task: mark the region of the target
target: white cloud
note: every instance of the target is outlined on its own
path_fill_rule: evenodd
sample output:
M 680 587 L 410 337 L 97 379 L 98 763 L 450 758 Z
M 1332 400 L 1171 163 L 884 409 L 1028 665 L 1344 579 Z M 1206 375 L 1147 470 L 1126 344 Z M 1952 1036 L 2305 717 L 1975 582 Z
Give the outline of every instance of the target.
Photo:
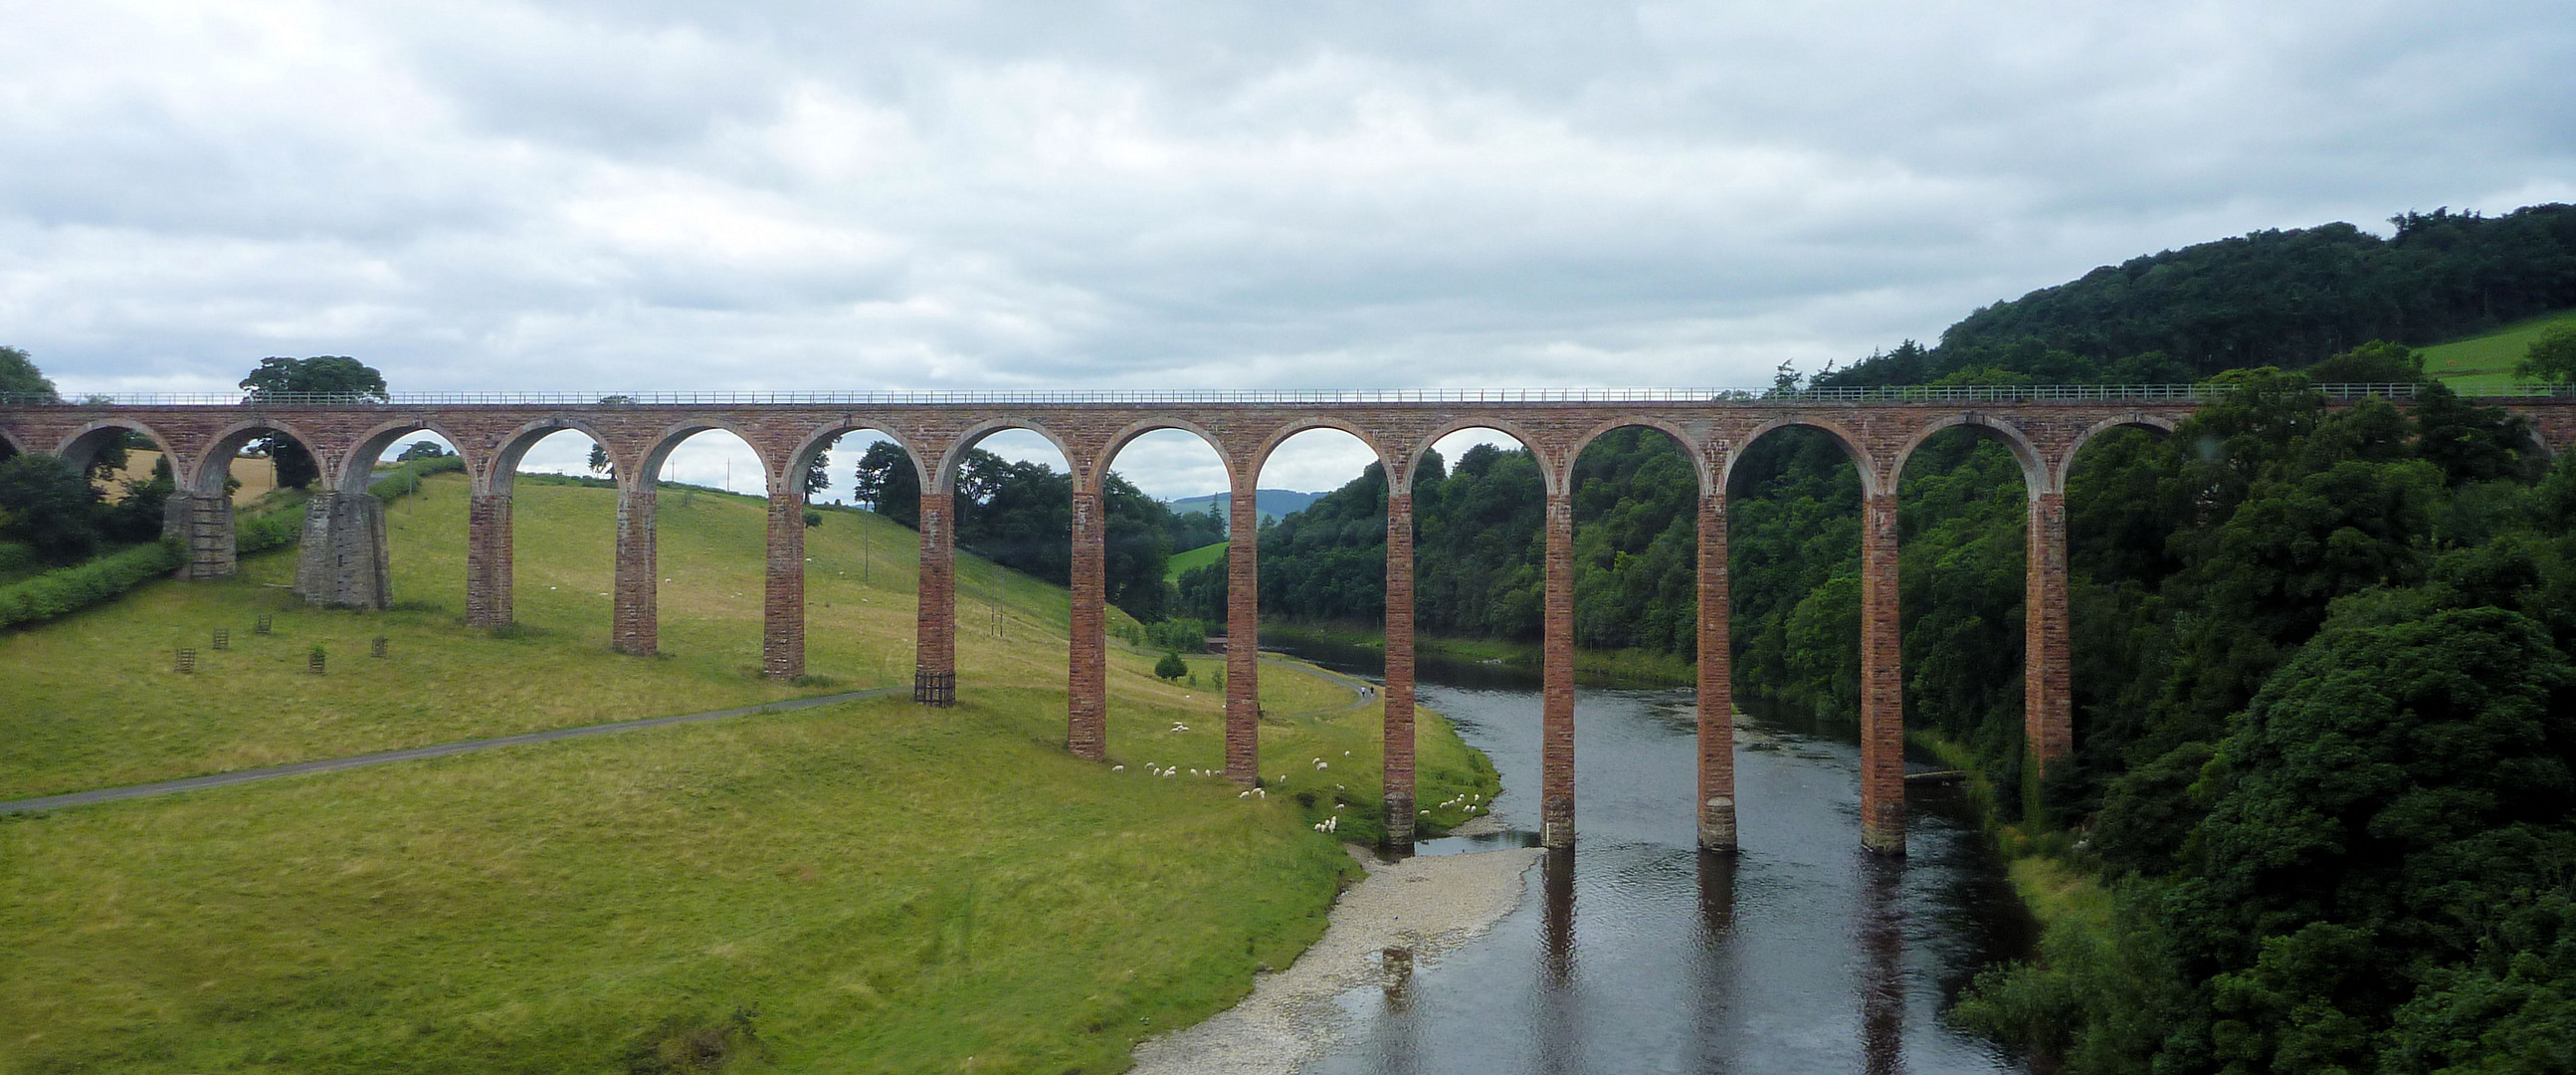
M 942 5 L 480 3 L 413 9 L 286 3 L 11 5 L 0 67 L 0 340 L 28 349 L 67 390 L 222 390 L 264 354 L 357 354 L 405 390 L 1764 384 L 1783 359 L 1809 370 L 1938 331 L 1969 310 L 2134 255 L 2257 229 L 2576 197 L 2575 14 L 2552 2 L 2491 4 L 2473 18 L 2434 2 L 2130 5 L 1420 3 L 1139 7 L 1075 2 Z M 1158 493 L 1207 492 L 1208 467 L 1140 443 L 1121 468 Z

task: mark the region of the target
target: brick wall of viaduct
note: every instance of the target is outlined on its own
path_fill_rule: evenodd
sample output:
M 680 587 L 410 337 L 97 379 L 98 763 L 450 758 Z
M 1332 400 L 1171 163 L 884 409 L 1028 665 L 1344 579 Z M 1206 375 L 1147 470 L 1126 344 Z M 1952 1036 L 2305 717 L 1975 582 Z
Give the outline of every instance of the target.
M 1288 436 L 1319 427 L 1347 431 L 1375 452 L 1389 481 L 1384 788 L 1390 841 L 1409 844 L 1414 821 L 1412 473 L 1435 440 L 1464 428 L 1494 428 L 1532 449 L 1547 481 L 1541 814 L 1546 843 L 1562 847 L 1574 839 L 1571 465 L 1591 438 L 1626 425 L 1667 432 L 1695 458 L 1700 473 L 1698 825 L 1705 846 L 1734 845 L 1724 488 L 1742 451 L 1767 432 L 1792 425 L 1822 429 L 1842 443 L 1863 478 L 1862 801 L 1864 844 L 1894 853 L 1904 847 L 1896 488 L 1907 457 L 1932 433 L 1972 425 L 2006 444 L 2021 463 L 2029 496 L 2026 679 L 2026 742 L 2041 765 L 2072 750 L 2064 483 L 2076 454 L 2091 437 L 2123 425 L 2170 430 L 2193 409 L 2189 402 L 1798 405 L 1744 400 L 1628 402 L 1427 402 L 734 404 L 178 406 L 94 405 L 0 408 L 0 449 L 60 455 L 79 466 L 126 431 L 141 432 L 168 449 L 179 491 L 170 501 L 169 526 L 191 551 L 182 577 L 218 577 L 233 571 L 232 517 L 224 490 L 230 461 L 247 441 L 279 431 L 311 450 L 326 478 L 309 511 L 296 587 L 309 601 L 382 608 L 388 601 L 382 507 L 364 493 L 373 463 L 394 443 L 426 431 L 455 444 L 471 477 L 466 617 L 478 627 L 512 623 L 512 477 L 529 446 L 558 430 L 581 431 L 607 450 L 619 483 L 612 639 L 621 652 L 656 652 L 655 481 L 666 454 L 691 434 L 720 429 L 740 437 L 762 459 L 770 492 L 763 670 L 780 678 L 804 672 L 802 474 L 809 457 L 846 431 L 875 430 L 901 443 L 924 470 L 915 698 L 946 703 L 956 692 L 952 482 L 958 460 L 985 435 L 1012 428 L 1036 431 L 1061 449 L 1074 474 L 1072 605 L 1067 744 L 1074 753 L 1097 761 L 1107 749 L 1101 482 L 1115 452 L 1141 433 L 1176 428 L 1203 437 L 1229 470 L 1234 533 L 1256 531 L 1254 487 L 1263 461 Z M 1257 546 L 1244 540 L 1230 545 L 1226 744 L 1227 774 L 1248 783 L 1257 768 Z M 2514 403 L 2552 449 L 2576 445 L 2576 399 Z

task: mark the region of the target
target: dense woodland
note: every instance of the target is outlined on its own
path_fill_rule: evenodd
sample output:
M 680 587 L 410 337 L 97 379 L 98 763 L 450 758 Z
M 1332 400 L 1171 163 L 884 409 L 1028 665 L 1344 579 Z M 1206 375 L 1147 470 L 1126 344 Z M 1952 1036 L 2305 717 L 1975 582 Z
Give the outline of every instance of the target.
M 1967 428 L 1937 436 L 1910 460 L 1899 495 L 1908 726 L 1967 746 L 1999 789 L 2023 788 L 2022 830 L 2104 883 L 2116 909 L 2053 927 L 2041 963 L 1987 975 L 1959 1010 L 1965 1021 L 2064 1054 L 2070 1070 L 2119 1072 L 2576 1071 L 2576 665 L 2576 462 L 2548 463 L 2516 421 L 2429 384 L 2418 406 L 2327 409 L 2311 383 L 2423 379 L 2409 346 L 2576 303 L 2576 208 L 2546 205 L 2502 217 L 2407 214 L 2387 241 L 2342 225 L 2248 236 L 2141 259 L 1971 315 L 1931 349 L 1905 344 L 1818 384 L 2221 381 L 2236 390 L 2167 439 L 2134 430 L 2096 440 L 2069 477 L 2078 756 L 2025 788 L 2021 734 L 2025 489 L 2009 454 Z M 1848 713 L 1857 707 L 1859 475 L 1824 434 L 1792 429 L 1764 438 L 1737 467 L 1730 514 L 1733 659 L 1741 697 Z M 1576 462 L 1576 641 L 1687 654 L 1693 647 L 1696 483 L 1685 455 L 1663 435 L 1634 429 L 1603 438 Z M 1416 486 L 1419 623 L 1433 633 L 1534 640 L 1540 633 L 1541 481 L 1527 452 L 1479 448 L 1425 469 Z M 1260 535 L 1264 612 L 1364 624 L 1382 609 L 1383 491 L 1373 472 Z M 1221 573 L 1183 578 L 1182 609 L 1221 612 Z

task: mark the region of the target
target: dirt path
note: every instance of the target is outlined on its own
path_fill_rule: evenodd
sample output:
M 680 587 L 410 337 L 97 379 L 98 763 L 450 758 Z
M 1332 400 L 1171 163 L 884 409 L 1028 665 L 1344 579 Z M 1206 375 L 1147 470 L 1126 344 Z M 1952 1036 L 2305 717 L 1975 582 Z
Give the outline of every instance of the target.
M 0 801 L 0 815 L 31 812 L 182 792 L 296 775 L 431 758 L 509 746 L 623 732 L 771 712 L 781 712 L 893 694 L 905 688 L 892 687 L 774 702 L 723 710 L 557 729 L 303 762 L 166 781 L 6 801 Z

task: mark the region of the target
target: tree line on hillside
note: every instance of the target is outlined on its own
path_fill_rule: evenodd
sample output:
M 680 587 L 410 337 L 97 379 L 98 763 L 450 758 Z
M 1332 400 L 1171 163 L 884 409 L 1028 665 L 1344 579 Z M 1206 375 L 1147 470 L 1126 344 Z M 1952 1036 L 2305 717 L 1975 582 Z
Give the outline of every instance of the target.
M 2343 222 L 2305 229 L 2269 230 L 2146 256 L 1976 311 L 1944 331 L 1936 348 L 1908 343 L 1814 379 L 1819 386 L 1922 385 L 1963 369 L 1995 368 L 2053 383 L 2184 383 L 2221 370 L 2265 366 L 2301 368 L 2374 339 L 2421 346 L 2576 304 L 2576 206 L 2551 203 L 2490 217 L 2471 212 L 2404 213 L 2390 219 L 2396 233 L 2386 240 Z
M 1070 579 L 1071 476 L 1037 462 L 1014 462 L 977 447 L 960 459 L 954 483 L 953 534 L 956 545 L 1009 568 L 1064 586 Z M 1206 513 L 1176 513 L 1113 471 L 1104 476 L 1101 495 L 1104 520 L 1104 586 L 1108 602 L 1141 621 L 1163 620 L 1170 610 L 1172 590 L 1165 577 L 1170 553 L 1223 540 L 1221 521 Z M 892 441 L 877 441 L 855 464 L 853 498 L 899 523 L 919 529 L 920 478 L 910 454 Z

